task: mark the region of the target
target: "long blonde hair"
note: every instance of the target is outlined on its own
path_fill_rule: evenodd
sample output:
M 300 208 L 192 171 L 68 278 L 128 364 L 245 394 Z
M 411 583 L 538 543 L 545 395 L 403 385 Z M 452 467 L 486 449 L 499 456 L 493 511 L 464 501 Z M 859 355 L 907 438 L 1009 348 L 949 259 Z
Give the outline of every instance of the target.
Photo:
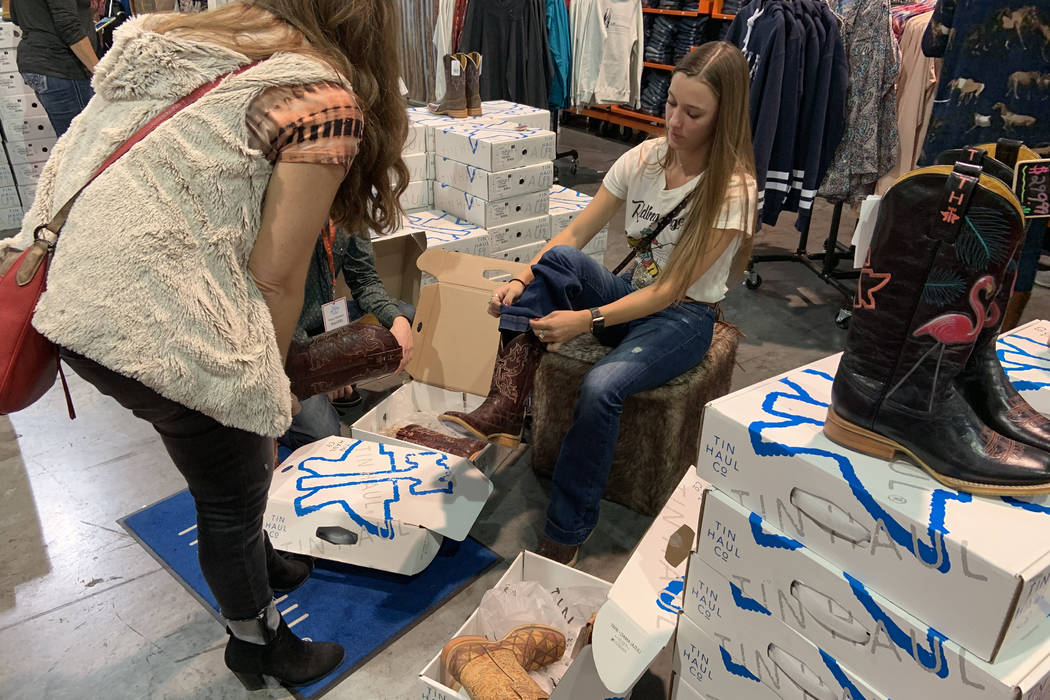
M 749 67 L 743 55 L 733 44 L 719 41 L 706 43 L 693 50 L 678 62 L 672 74 L 680 73 L 704 83 L 711 89 L 718 101 L 718 112 L 705 175 L 689 195 L 688 210 L 682 233 L 665 270 L 657 279 L 657 284 L 670 285 L 679 301 L 685 296 L 699 262 L 714 246 L 713 226 L 725 200 L 731 181 L 747 193 L 747 210 L 751 211 L 756 203 L 750 201 L 750 188 L 745 186 L 745 176 L 754 177 L 754 159 L 749 112 Z M 674 153 L 669 147 L 660 165 L 665 168 L 671 164 Z
M 397 50 L 400 24 L 398 4 L 390 0 L 253 0 L 249 3 L 239 2 L 204 13 L 164 16 L 151 25 L 152 31 L 168 32 L 228 47 L 253 60 L 263 60 L 282 50 L 306 54 L 325 62 L 350 82 L 366 121 L 356 157 L 333 202 L 331 216 L 339 224 L 357 235 L 366 235 L 369 229 L 382 233 L 397 228 L 401 212 L 399 198 L 410 180 L 400 154 L 407 134 L 408 122 L 404 101 L 399 91 L 400 63 Z

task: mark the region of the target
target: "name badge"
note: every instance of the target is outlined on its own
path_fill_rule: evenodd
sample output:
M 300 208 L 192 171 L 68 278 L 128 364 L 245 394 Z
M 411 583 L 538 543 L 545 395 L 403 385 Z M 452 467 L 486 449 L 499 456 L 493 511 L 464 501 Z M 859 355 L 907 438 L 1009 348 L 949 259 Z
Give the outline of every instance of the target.
M 325 332 L 329 332 L 350 324 L 347 302 L 344 297 L 322 305 L 322 315 Z

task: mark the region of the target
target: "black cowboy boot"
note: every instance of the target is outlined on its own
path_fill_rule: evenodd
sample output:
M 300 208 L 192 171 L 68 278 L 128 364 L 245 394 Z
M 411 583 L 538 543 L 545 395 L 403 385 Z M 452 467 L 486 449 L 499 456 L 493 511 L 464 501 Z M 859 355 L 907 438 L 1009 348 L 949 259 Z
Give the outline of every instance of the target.
M 996 351 L 996 342 L 1003 320 L 996 322 L 986 324 L 979 334 L 968 362 L 957 378 L 956 383 L 963 396 L 981 420 L 994 430 L 1005 436 L 1050 452 L 1050 421 L 1028 404 L 1010 382 L 999 361 Z M 1001 180 L 1008 187 L 1012 187 L 1015 161 L 1038 158 L 1036 154 L 1015 141 L 1001 139 L 999 143 L 949 151 L 939 155 L 936 160 L 940 165 L 962 161 L 981 166 L 984 172 Z M 1007 274 L 995 298 L 995 304 L 1005 312 L 1009 306 L 1024 238 L 1007 264 Z
M 824 433 L 836 443 L 888 460 L 902 453 L 948 487 L 973 493 L 1000 495 L 1050 492 L 1050 454 L 1004 436 L 985 425 L 964 398 L 955 381 L 967 363 L 982 328 L 998 320 L 1003 309 L 994 302 L 1010 260 L 1024 233 L 1021 212 L 1013 193 L 998 180 L 967 164 L 919 169 L 899 180 L 883 197 L 868 262 L 862 269 L 850 331 L 833 387 Z

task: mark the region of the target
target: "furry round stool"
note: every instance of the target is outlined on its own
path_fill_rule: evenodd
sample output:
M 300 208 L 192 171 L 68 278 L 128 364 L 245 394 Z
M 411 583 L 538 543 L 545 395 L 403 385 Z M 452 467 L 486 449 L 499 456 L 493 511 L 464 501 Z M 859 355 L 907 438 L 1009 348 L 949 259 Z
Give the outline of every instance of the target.
M 616 449 L 605 498 L 647 515 L 655 516 L 666 502 L 687 468 L 695 464 L 699 452 L 702 411 L 707 402 L 725 395 L 729 392 L 740 332 L 729 323 L 716 322 L 709 352 L 699 365 L 660 387 L 631 396 L 624 403 Z M 566 401 L 566 396 L 575 396 L 587 371 L 610 350 L 588 335 L 581 335 L 558 350 L 544 354 L 535 379 L 532 410 L 532 464 L 535 472 L 548 477 L 552 474 L 564 436 L 571 424 L 575 401 Z

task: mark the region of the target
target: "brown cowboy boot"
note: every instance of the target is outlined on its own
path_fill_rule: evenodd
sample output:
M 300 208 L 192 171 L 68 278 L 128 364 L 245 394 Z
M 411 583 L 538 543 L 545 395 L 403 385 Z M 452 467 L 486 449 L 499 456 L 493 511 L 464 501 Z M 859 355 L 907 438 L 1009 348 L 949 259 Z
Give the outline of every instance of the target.
M 462 457 L 472 461 L 487 447 L 487 443 L 470 438 L 464 437 L 458 438 L 438 432 L 417 424 L 408 424 L 398 429 L 395 436 L 397 439 L 432 448 L 438 451 Z
M 466 85 L 467 60 L 465 54 L 445 54 L 444 59 L 446 93 L 438 104 L 429 103 L 428 108 L 430 112 L 455 118 L 466 118 L 468 114 L 467 106 Z
M 455 690 L 461 681 L 473 698 L 504 697 L 504 696 L 475 695 L 464 678 L 473 679 L 481 675 L 475 665 L 493 671 L 489 660 L 478 660 L 497 652 L 510 653 L 517 667 L 526 673 L 540 669 L 562 658 L 566 649 L 566 640 L 563 634 L 553 627 L 533 624 L 520 626 L 513 629 L 500 642 L 493 642 L 482 636 L 464 636 L 453 639 L 443 648 L 441 656 L 442 683 Z M 502 671 L 493 675 L 499 678 L 505 673 L 517 677 L 516 670 L 504 663 L 496 661 Z M 508 695 L 509 699 L 520 697 L 515 695 Z M 504 658 L 502 654 L 497 654 L 496 659 Z
M 483 404 L 470 413 L 451 411 L 440 415 L 439 419 L 453 428 L 506 447 L 516 447 L 520 444 L 527 398 L 532 392 L 534 376 L 545 347 L 531 331 L 525 331 L 504 345 L 501 341 L 488 395 Z
M 471 53 L 463 54 L 466 60 L 466 80 L 465 84 L 466 92 L 466 104 L 468 116 L 482 116 L 482 102 L 480 94 L 480 76 L 482 68 L 482 55 L 476 51 Z

